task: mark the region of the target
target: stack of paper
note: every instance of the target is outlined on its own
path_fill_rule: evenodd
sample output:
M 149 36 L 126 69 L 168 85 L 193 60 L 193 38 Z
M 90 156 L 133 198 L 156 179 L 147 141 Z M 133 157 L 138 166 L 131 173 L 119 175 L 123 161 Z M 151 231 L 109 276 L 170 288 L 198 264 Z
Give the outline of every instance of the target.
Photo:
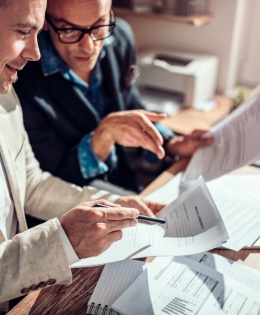
M 206 251 L 222 244 L 229 238 L 222 219 L 205 183 L 201 177 L 192 187 L 158 213 L 158 217 L 166 221 L 165 225 L 155 225 L 139 223 L 137 226 L 123 230 L 123 239 L 115 243 L 107 250 L 99 256 L 82 260 L 71 267 L 80 267 L 98 265 L 131 258 L 154 256 L 183 255 L 188 255 Z
M 217 179 L 208 182 L 207 186 L 216 205 L 221 215 L 230 238 L 223 246 L 223 247 L 237 251 L 246 246 L 250 246 L 255 243 L 257 245 L 255 242 L 260 235 L 259 226 L 260 228 L 260 209 L 259 205 L 260 199 L 260 175 L 249 174 L 247 175 L 225 175 Z M 146 197 L 152 200 L 160 202 L 164 200 L 167 202 L 171 202 L 180 192 L 179 187 L 181 180 L 181 174 L 180 173 L 165 185 Z
M 113 310 L 117 311 L 121 314 L 130 315 L 143 314 L 141 315 L 190 314 L 216 314 L 239 315 L 243 314 L 252 315 L 259 314 L 260 310 L 260 302 L 259 297 L 260 289 L 260 272 L 246 266 L 238 264 L 219 256 L 208 253 L 204 253 L 199 255 L 188 257 L 164 257 L 156 258 L 147 268 L 112 305 Z
M 94 314 L 96 315 L 101 314 L 103 315 L 107 314 L 112 315 L 117 314 L 117 312 L 113 312 L 112 305 L 121 295 L 137 278 L 146 268 L 148 264 L 144 262 L 132 260 L 123 261 L 112 263 L 105 266 L 97 284 L 91 297 L 88 304 L 87 314 Z

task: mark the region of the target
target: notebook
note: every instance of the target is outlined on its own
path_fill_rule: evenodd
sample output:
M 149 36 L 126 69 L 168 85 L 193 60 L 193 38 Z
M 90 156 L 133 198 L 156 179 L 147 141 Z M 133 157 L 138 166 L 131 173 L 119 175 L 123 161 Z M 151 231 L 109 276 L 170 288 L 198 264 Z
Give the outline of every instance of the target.
M 137 278 L 146 268 L 148 264 L 144 262 L 133 260 L 125 260 L 105 265 L 105 266 L 97 284 L 91 297 L 87 309 L 87 315 L 93 314 L 94 315 L 116 315 L 120 314 L 112 309 L 111 306 L 123 293 Z

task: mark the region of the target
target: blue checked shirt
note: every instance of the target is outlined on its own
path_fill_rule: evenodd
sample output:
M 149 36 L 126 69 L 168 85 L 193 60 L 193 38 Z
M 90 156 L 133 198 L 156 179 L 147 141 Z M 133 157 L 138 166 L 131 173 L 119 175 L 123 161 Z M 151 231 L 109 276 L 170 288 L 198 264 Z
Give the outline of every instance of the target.
M 75 83 L 76 83 L 90 103 L 95 107 L 101 119 L 105 116 L 105 111 L 107 103 L 107 99 L 105 91 L 103 87 L 103 76 L 100 64 L 100 62 L 105 56 L 105 50 L 102 50 L 96 65 L 92 73 L 90 85 L 83 80 L 67 66 L 57 53 L 52 43 L 48 32 L 43 31 L 39 36 L 39 45 L 41 53 L 41 58 L 42 68 L 44 76 L 48 76 L 58 72 L 60 72 L 64 78 Z M 95 177 L 98 175 L 108 172 L 109 168 L 117 162 L 115 147 L 113 147 L 109 156 L 105 162 L 101 161 L 95 154 L 92 148 L 91 143 L 93 131 L 82 138 L 78 146 L 78 157 L 82 175 L 84 179 Z M 174 136 L 174 133 L 169 129 L 160 124 L 156 123 L 156 126 L 158 130 L 163 136 L 168 138 Z M 146 150 L 145 154 L 145 158 L 151 162 L 155 162 L 158 158 L 152 153 Z M 104 45 L 108 45 L 115 39 L 111 36 L 104 41 Z

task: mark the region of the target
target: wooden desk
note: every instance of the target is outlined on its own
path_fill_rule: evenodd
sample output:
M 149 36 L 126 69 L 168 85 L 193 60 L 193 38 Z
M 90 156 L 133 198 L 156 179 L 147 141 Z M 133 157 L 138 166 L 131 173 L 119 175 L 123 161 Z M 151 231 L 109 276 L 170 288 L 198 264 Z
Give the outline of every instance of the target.
M 229 98 L 222 96 L 216 96 L 218 103 L 215 109 L 207 112 L 196 110 L 191 108 L 182 110 L 177 114 L 173 116 L 169 117 L 162 121 L 162 123 L 171 129 L 175 132 L 181 134 L 186 135 L 190 133 L 195 129 L 208 129 L 217 122 L 223 118 L 229 113 L 232 106 L 232 102 Z
M 103 267 L 93 267 L 91 268 L 82 268 L 72 270 L 73 274 L 73 283 L 69 286 L 55 286 L 31 293 L 26 297 L 13 309 L 7 314 L 11 315 L 40 315 L 62 315 L 66 314 L 73 315 L 81 315 L 86 314 L 87 304 L 102 271 Z M 184 170 L 188 163 L 188 158 L 180 161 L 163 173 L 151 184 L 141 193 L 144 197 L 168 181 L 179 172 Z M 260 253 L 260 249 L 247 249 L 236 252 L 225 249 L 215 249 L 212 252 L 236 261 L 240 259 L 244 261 L 251 253 Z M 234 172 L 237 173 L 260 173 L 260 169 L 253 167 L 246 167 Z
M 56 286 L 31 293 L 26 297 L 14 308 L 7 315 L 61 315 L 67 314 L 70 315 L 86 315 L 87 304 L 98 280 L 102 271 L 103 267 L 93 267 L 91 268 L 82 268 L 73 270 L 73 283 L 69 286 Z M 244 260 L 252 253 L 260 253 L 260 250 L 242 250 L 238 252 L 223 249 L 223 250 L 218 249 L 211 251 L 214 253 L 219 254 L 225 257 L 236 261 L 240 259 Z

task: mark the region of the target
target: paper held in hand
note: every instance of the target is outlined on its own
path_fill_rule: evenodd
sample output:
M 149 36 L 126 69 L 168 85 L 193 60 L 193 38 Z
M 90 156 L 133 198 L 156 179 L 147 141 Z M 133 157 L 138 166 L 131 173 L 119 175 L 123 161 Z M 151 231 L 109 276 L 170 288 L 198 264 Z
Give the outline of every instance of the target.
M 165 226 L 155 224 L 155 225 L 140 223 L 136 226 L 132 228 L 123 229 L 123 237 L 120 241 L 115 243 L 107 250 L 99 256 L 81 260 L 77 263 L 71 266 L 72 268 L 79 267 L 84 267 L 103 264 L 116 261 L 132 258 L 152 256 L 187 255 L 203 252 L 218 246 L 224 242 L 229 238 L 222 219 L 216 206 L 202 177 L 194 185 L 174 201 L 164 208 L 158 215 L 159 218 L 166 220 Z
M 201 176 L 207 181 L 212 180 L 243 166 L 253 163 L 260 158 L 260 92 L 247 101 L 223 120 L 221 121 L 210 130 L 209 134 L 213 136 L 215 142 L 211 146 L 199 149 L 193 156 L 184 174 L 181 186 L 185 189 L 185 187 L 189 187 L 190 183 L 196 180 Z

